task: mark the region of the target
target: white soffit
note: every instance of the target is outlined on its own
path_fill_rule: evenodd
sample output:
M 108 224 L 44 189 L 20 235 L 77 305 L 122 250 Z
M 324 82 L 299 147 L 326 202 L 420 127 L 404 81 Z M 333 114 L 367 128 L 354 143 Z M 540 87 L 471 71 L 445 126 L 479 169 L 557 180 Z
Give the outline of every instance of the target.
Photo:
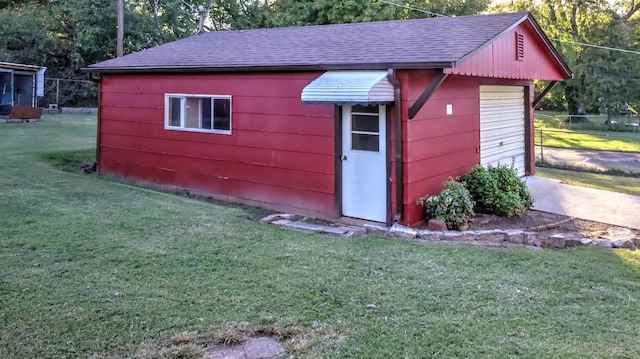
M 301 98 L 303 103 L 355 104 L 376 104 L 394 102 L 394 88 L 392 84 L 387 81 L 387 71 L 328 71 L 313 81 L 302 90 Z

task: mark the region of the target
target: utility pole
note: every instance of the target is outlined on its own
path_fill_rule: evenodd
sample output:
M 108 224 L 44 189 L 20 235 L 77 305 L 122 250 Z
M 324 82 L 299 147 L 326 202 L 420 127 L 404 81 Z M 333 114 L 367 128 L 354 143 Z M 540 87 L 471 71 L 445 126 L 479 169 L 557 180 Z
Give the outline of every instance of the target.
M 117 57 L 123 56 L 123 49 L 124 27 L 124 0 L 117 0 Z

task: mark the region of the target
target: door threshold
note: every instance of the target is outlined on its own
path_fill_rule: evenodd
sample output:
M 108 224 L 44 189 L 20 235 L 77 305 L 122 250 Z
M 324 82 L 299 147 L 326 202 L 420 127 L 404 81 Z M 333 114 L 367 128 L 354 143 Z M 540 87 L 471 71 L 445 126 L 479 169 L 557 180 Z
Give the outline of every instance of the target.
M 338 218 L 338 222 L 349 225 L 358 226 L 362 227 L 362 226 L 366 224 L 380 226 L 380 225 L 387 226 L 386 222 L 380 222 L 369 220 L 362 219 L 351 217 L 343 217 L 345 216 Z

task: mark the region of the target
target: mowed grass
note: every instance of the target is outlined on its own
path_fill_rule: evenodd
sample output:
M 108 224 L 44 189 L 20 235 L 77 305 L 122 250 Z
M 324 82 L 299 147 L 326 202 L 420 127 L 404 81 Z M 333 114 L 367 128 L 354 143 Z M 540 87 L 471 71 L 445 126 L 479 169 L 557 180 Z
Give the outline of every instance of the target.
M 536 175 L 560 180 L 564 183 L 577 186 L 593 188 L 633 195 L 640 196 L 640 178 L 627 176 L 617 176 L 598 173 L 574 171 L 553 168 L 541 167 L 536 167 Z
M 543 111 L 537 111 L 535 114 L 535 141 L 536 145 L 541 145 L 552 147 L 582 149 L 590 149 L 608 151 L 633 152 L 640 152 L 640 131 L 628 132 L 609 131 L 606 125 L 602 124 L 603 118 L 591 118 L 588 123 L 568 125 L 566 122 L 567 115 L 562 113 Z M 638 123 L 637 117 L 623 117 L 615 119 L 621 124 L 628 122 L 631 123 Z M 622 129 L 628 129 L 622 125 L 620 125 Z
M 581 249 L 561 251 L 500 250 L 464 245 L 412 242 L 374 237 L 346 239 L 289 231 L 255 222 L 263 212 L 253 208 L 215 204 L 129 186 L 97 176 L 61 171 L 62 158 L 90 159 L 95 140 L 95 119 L 44 119 L 41 123 L 0 125 L 0 358 L 194 358 L 202 355 L 200 349 L 212 343 L 237 341 L 248 334 L 274 334 L 284 342 L 289 356 L 323 358 L 640 358 L 637 339 L 640 334 L 640 257 L 636 251 Z

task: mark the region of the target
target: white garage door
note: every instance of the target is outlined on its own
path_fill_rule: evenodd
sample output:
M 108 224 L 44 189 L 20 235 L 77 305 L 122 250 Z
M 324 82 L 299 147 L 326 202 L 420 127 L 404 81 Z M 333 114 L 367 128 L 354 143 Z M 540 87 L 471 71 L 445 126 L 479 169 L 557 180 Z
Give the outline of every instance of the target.
M 525 119 L 524 88 L 520 86 L 480 86 L 480 147 L 481 163 L 484 167 L 488 165 L 495 166 L 500 164 L 512 166 L 517 169 L 519 176 L 525 176 Z

